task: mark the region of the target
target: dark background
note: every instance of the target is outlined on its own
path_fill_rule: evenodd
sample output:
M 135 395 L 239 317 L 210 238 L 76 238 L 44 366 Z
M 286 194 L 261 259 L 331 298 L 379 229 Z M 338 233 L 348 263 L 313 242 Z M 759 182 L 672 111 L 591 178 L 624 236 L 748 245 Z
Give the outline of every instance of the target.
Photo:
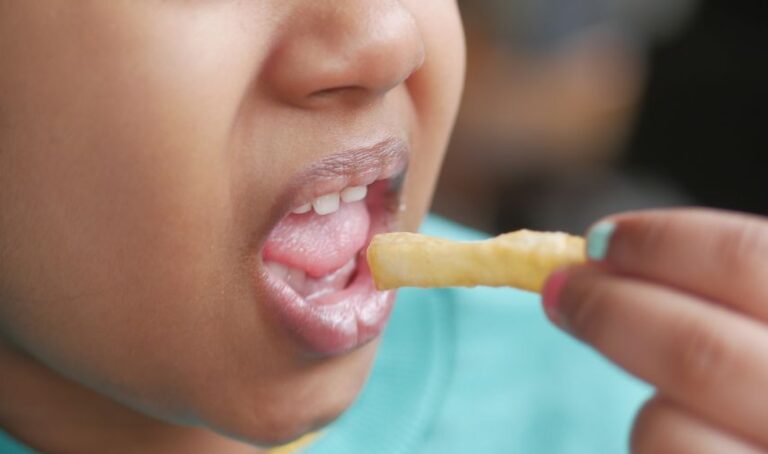
M 628 0 L 564 0 L 560 8 L 557 0 L 474 0 L 461 3 L 467 28 L 469 61 L 466 97 L 436 196 L 435 211 L 461 222 L 491 232 L 530 228 L 582 231 L 596 218 L 614 212 L 645 208 L 700 205 L 768 215 L 768 5 L 765 0 L 687 0 L 674 7 L 674 0 L 648 2 L 647 12 L 624 7 Z
M 635 130 L 631 135 L 627 151 L 621 163 L 622 168 L 630 170 L 649 170 L 674 180 L 698 203 L 709 206 L 768 214 L 768 2 L 761 0 L 711 0 L 702 3 L 690 26 L 676 39 L 653 49 L 650 60 L 650 76 Z

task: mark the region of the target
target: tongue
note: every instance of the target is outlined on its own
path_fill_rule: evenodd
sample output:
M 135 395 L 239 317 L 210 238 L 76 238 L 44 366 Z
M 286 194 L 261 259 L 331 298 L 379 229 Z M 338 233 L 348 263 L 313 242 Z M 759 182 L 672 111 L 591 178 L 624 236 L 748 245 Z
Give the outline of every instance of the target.
M 293 214 L 286 217 L 277 225 L 268 238 L 264 248 L 263 257 L 265 261 L 273 261 L 304 270 L 311 276 L 318 277 L 326 275 L 350 262 L 364 245 L 367 239 L 370 223 L 369 213 L 363 201 L 351 203 L 343 203 L 337 212 L 322 216 L 312 212 L 300 215 Z

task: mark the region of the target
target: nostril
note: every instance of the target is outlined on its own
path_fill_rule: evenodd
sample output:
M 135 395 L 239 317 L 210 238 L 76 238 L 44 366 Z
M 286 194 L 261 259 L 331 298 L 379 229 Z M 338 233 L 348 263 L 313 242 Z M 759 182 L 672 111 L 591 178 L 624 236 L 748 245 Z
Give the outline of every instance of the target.
M 325 98 L 346 94 L 353 93 L 364 90 L 362 87 L 350 85 L 338 87 L 329 88 L 318 90 L 308 96 L 320 99 Z
M 325 105 L 329 103 L 352 106 L 364 104 L 371 100 L 371 95 L 370 90 L 362 87 L 349 85 L 335 88 L 329 88 L 315 91 L 307 97 L 307 107 L 311 106 L 317 108 Z

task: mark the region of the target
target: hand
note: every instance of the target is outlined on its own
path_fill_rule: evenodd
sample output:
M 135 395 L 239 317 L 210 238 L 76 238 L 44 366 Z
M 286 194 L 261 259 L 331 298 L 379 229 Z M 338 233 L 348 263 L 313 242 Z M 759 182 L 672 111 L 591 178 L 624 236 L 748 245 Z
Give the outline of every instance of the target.
M 631 446 L 634 453 L 747 453 L 768 452 L 768 219 L 709 210 L 665 210 L 616 216 L 597 224 L 590 232 L 588 240 L 589 264 L 559 271 L 550 276 L 543 293 L 545 310 L 554 323 L 581 340 L 591 345 L 614 362 L 657 388 L 657 395 L 646 404 L 635 423 Z

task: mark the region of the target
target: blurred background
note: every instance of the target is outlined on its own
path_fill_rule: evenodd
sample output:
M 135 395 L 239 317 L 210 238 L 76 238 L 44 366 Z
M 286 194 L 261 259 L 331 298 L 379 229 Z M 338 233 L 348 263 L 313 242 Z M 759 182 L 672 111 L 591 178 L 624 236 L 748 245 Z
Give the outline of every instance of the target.
M 460 0 L 467 32 L 468 70 L 464 101 L 435 200 L 435 212 L 489 233 L 526 227 L 581 232 L 596 218 L 613 212 L 643 208 L 701 204 L 768 215 L 768 0 Z

